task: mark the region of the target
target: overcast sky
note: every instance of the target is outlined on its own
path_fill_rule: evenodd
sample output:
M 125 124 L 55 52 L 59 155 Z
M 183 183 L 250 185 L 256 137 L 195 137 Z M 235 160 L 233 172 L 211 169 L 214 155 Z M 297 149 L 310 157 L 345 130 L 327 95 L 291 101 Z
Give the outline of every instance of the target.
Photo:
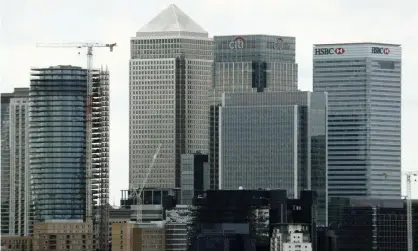
M 85 50 L 70 49 L 36 48 L 36 43 L 51 42 L 118 42 L 118 47 L 111 53 L 105 48 L 95 49 L 94 66 L 108 65 L 111 75 L 110 95 L 111 99 L 111 142 L 110 159 L 111 203 L 119 204 L 120 190 L 128 188 L 128 128 L 129 124 L 128 103 L 129 41 L 136 31 L 148 22 L 169 4 L 173 3 L 209 32 L 210 36 L 221 35 L 266 34 L 296 37 L 297 49 L 297 61 L 299 65 L 299 87 L 303 90 L 312 90 L 312 45 L 316 43 L 353 42 L 382 42 L 402 44 L 403 52 L 403 74 L 402 165 L 404 170 L 418 170 L 417 160 L 418 124 L 418 86 L 417 76 L 418 62 L 418 0 L 389 1 L 385 0 L 218 0 L 156 0 L 150 1 L 136 0 L 0 0 L 1 27 L 0 34 L 0 76 L 1 92 L 11 92 L 14 87 L 28 87 L 30 67 L 47 66 L 59 64 L 86 65 Z M 418 182 L 415 182 L 414 197 L 418 197 Z

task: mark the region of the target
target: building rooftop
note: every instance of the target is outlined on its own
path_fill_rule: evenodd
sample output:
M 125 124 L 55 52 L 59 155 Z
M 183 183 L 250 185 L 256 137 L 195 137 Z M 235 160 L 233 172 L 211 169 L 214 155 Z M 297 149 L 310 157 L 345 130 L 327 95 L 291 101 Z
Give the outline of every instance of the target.
M 179 36 L 182 35 L 202 37 L 208 37 L 208 32 L 206 31 L 199 25 L 183 12 L 175 5 L 171 4 L 137 32 L 137 36 L 141 37 L 146 36 L 171 36 L 175 35 Z
M 345 45 L 353 45 L 351 46 L 360 45 L 378 45 L 399 47 L 402 45 L 398 44 L 383 43 L 369 42 L 354 42 L 352 43 L 336 43 L 318 44 L 314 44 L 314 48 L 316 46 L 328 46 Z

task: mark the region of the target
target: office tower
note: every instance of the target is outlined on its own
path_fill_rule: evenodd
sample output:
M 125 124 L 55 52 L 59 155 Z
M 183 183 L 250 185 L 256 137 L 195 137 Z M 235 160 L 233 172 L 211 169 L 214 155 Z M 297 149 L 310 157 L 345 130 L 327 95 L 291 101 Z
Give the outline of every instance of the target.
M 219 158 L 218 154 L 219 148 L 218 130 L 219 116 L 219 107 L 221 103 L 222 92 L 259 92 L 282 91 L 297 91 L 297 65 L 295 62 L 295 38 L 291 37 L 258 35 L 241 35 L 239 36 L 214 36 L 214 63 L 213 82 L 210 94 L 209 156 L 209 161 L 211 176 L 211 189 L 218 189 L 218 166 Z
M 212 47 L 213 41 L 208 37 L 208 33 L 174 5 L 170 5 L 136 33 L 135 37 L 131 38 L 130 79 L 130 134 L 129 138 L 130 158 L 129 188 L 134 189 L 139 187 L 145 182 L 147 187 L 180 188 L 180 168 L 181 154 L 199 152 L 206 153 L 208 146 L 208 93 L 211 83 L 211 73 L 213 61 L 212 54 Z M 145 181 L 151 163 L 156 152 L 157 154 L 149 179 Z M 161 143 L 161 149 L 157 151 Z
M 194 198 L 200 195 L 203 195 L 204 191 L 209 190 L 209 174 L 208 155 L 202 154 L 198 152 L 194 154 L 182 154 L 181 157 L 181 205 L 192 205 L 193 199 Z
M 293 92 L 236 93 L 224 93 L 222 105 L 220 109 L 219 138 L 219 165 L 219 189 L 237 189 L 241 186 L 247 189 L 269 188 L 274 189 L 285 189 L 290 197 L 295 197 L 303 190 L 314 190 L 318 196 L 318 224 L 326 226 L 327 218 L 327 148 L 326 144 L 327 132 L 327 93 L 297 91 Z
M 329 218 L 330 228 L 334 230 L 338 238 L 336 239 L 338 248 L 343 251 L 354 250 L 364 251 L 369 250 L 383 250 L 408 251 L 407 238 L 407 206 L 405 200 L 400 198 L 396 199 L 353 198 L 334 197 L 330 198 L 329 211 Z M 418 244 L 418 238 L 416 237 L 418 233 L 418 200 L 412 200 L 413 235 L 413 246 L 415 251 Z
M 400 45 L 374 43 L 343 43 L 341 44 L 327 44 L 315 45 L 313 49 L 313 91 L 328 92 L 329 107 L 328 130 L 328 136 L 329 196 L 368 196 L 384 198 L 399 198 L 401 194 L 401 49 Z
M 92 70 L 92 88 L 87 87 L 87 70 L 72 66 L 53 66 L 55 67 L 31 69 L 30 104 L 30 118 L 29 141 L 33 208 L 35 221 L 58 220 L 86 220 L 93 219 L 94 226 L 104 223 L 106 212 L 102 210 L 107 207 L 109 178 L 108 154 L 109 150 L 108 143 L 109 98 L 108 87 L 109 83 L 108 78 L 109 74 L 107 70 Z M 88 176 L 86 161 L 88 153 L 87 148 L 91 148 L 91 175 Z M 87 136 L 87 123 L 91 123 L 91 137 Z M 91 190 L 87 188 L 87 183 L 91 183 Z M 92 217 L 98 214 L 102 217 Z M 91 143 L 86 142 L 91 138 Z
M 28 110 L 29 104 L 29 88 L 15 88 L 13 93 L 2 93 L 1 96 L 1 235 L 28 235 L 30 231 L 30 196 L 30 189 L 28 152 L 28 126 L 29 114 Z

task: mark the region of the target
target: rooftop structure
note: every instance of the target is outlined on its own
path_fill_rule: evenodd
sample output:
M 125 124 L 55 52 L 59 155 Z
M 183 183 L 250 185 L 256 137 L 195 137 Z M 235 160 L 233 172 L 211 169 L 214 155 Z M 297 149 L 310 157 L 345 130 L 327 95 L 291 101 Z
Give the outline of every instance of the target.
M 161 12 L 147 24 L 140 29 L 137 33 L 137 37 L 150 36 L 195 36 L 208 37 L 208 32 L 206 31 L 199 25 L 188 16 L 175 5 L 171 3 L 166 9 Z

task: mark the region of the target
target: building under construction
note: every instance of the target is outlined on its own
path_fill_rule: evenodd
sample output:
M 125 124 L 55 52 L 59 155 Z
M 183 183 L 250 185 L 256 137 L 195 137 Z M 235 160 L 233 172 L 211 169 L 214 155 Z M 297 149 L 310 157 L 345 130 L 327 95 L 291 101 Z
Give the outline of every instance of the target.
M 32 69 L 30 95 L 30 125 L 29 134 L 32 201 L 35 223 L 50 220 L 82 220 L 93 223 L 95 236 L 98 250 L 107 250 L 108 240 L 108 222 L 109 172 L 109 72 L 103 69 L 89 71 L 80 67 L 68 66 L 56 66 L 52 67 Z
M 109 241 L 108 236 L 108 221 L 109 215 L 108 211 L 109 207 L 109 125 L 109 70 L 93 70 L 92 75 L 91 104 L 91 120 L 92 126 L 91 137 L 91 148 L 92 163 L 91 180 L 92 204 L 94 218 L 95 234 L 98 238 L 99 250 L 108 250 L 108 245 Z

